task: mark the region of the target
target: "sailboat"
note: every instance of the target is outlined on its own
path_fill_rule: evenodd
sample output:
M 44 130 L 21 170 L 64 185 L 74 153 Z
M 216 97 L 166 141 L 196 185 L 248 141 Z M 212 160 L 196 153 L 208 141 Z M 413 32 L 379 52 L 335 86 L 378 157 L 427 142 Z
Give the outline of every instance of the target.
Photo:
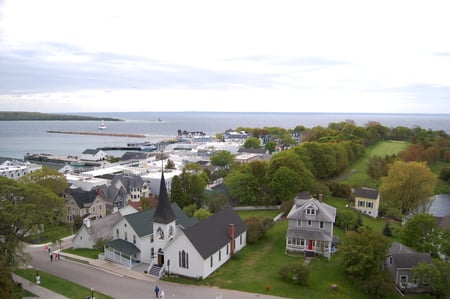
M 98 129 L 103 130 L 107 129 L 106 128 L 106 126 L 103 120 L 102 120 L 100 125 L 99 125 Z

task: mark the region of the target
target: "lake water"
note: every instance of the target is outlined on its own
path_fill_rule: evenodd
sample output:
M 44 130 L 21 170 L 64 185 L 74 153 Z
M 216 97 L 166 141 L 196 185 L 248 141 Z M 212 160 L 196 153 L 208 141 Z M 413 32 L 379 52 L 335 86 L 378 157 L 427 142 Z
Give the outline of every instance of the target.
M 145 134 L 148 138 L 142 139 L 122 137 L 56 134 L 46 132 L 50 130 L 99 132 L 98 127 L 101 122 L 93 121 L 0 121 L 0 157 L 6 157 L 22 159 L 26 153 L 48 153 L 58 155 L 80 155 L 85 149 L 112 146 L 124 146 L 128 143 L 145 141 L 158 142 L 162 140 L 175 138 L 178 129 L 190 131 L 201 131 L 213 136 L 226 130 L 241 127 L 261 128 L 266 127 L 277 127 L 292 129 L 299 125 L 309 128 L 317 126 L 327 126 L 332 122 L 339 122 L 351 119 L 360 127 L 371 121 L 378 121 L 383 125 L 389 127 L 403 126 L 412 128 L 417 126 L 426 129 L 450 131 L 450 115 L 428 114 L 354 114 L 332 113 L 232 113 L 210 112 L 129 112 L 127 113 L 78 113 L 76 114 L 100 117 L 113 117 L 125 120 L 118 122 L 106 122 L 107 129 L 100 132 L 117 133 Z

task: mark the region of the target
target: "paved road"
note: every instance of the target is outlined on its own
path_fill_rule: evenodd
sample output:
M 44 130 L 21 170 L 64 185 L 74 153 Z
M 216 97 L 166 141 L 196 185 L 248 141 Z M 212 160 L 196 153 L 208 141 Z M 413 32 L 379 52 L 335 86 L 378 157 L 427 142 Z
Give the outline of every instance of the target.
M 154 298 L 154 288 L 156 284 L 161 289 L 165 291 L 165 298 L 180 299 L 214 299 L 218 298 L 225 299 L 233 298 L 246 299 L 256 298 L 265 299 L 281 299 L 279 297 L 221 289 L 214 287 L 210 287 L 194 286 L 156 280 L 144 275 L 133 277 L 129 274 L 130 270 L 118 266 L 111 272 L 111 268 L 89 265 L 71 261 L 63 258 L 61 260 L 51 262 L 48 254 L 43 247 L 32 247 L 28 246 L 25 250 L 32 256 L 31 266 L 89 288 L 94 288 L 94 294 L 96 290 L 117 299 L 138 298 Z M 67 248 L 67 243 L 62 245 Z

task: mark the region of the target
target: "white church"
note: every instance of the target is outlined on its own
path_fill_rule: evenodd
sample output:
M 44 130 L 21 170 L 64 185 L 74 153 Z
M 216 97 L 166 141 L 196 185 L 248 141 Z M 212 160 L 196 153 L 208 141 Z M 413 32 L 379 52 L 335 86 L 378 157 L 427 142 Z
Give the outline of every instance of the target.
M 200 222 L 195 218 L 188 218 L 176 203 L 169 203 L 164 174 L 162 174 L 160 186 L 159 201 L 156 208 L 132 214 L 126 215 L 113 226 L 113 240 L 105 244 L 105 259 L 122 264 L 130 268 L 141 263 L 149 263 L 148 274 L 160 277 L 166 273 L 199 279 L 204 279 L 220 267 L 236 253 L 246 246 L 246 237 L 247 229 L 245 224 L 231 207 L 224 208 L 214 215 Z

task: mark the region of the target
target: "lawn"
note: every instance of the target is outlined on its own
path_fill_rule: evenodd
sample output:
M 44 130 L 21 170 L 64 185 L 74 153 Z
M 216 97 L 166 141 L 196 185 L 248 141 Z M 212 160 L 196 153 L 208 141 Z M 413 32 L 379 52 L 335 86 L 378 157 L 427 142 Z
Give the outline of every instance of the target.
M 66 280 L 50 274 L 45 272 L 40 271 L 39 274 L 41 278 L 41 286 L 45 288 L 53 291 L 66 297 L 76 299 L 88 297 L 92 294 L 90 289 Z M 32 282 L 35 282 L 36 270 L 34 269 L 16 269 L 14 273 Z M 98 299 L 113 299 L 108 296 L 98 292 L 94 291 L 94 297 Z
M 67 252 L 67 253 L 76 255 L 93 259 L 97 259 L 99 254 L 101 253 L 101 251 L 96 249 L 91 249 L 83 248 L 73 249 L 72 247 L 70 248 L 64 249 L 63 252 Z
M 409 145 L 409 143 L 402 141 L 383 141 L 367 148 L 364 156 L 359 159 L 351 165 L 345 172 L 349 174 L 345 179 L 339 180 L 341 183 L 345 183 L 353 187 L 359 186 L 372 187 L 378 187 L 379 182 L 370 178 L 367 174 L 367 159 L 370 157 L 375 155 L 383 157 L 387 155 L 397 154 L 399 152 L 406 149 Z

